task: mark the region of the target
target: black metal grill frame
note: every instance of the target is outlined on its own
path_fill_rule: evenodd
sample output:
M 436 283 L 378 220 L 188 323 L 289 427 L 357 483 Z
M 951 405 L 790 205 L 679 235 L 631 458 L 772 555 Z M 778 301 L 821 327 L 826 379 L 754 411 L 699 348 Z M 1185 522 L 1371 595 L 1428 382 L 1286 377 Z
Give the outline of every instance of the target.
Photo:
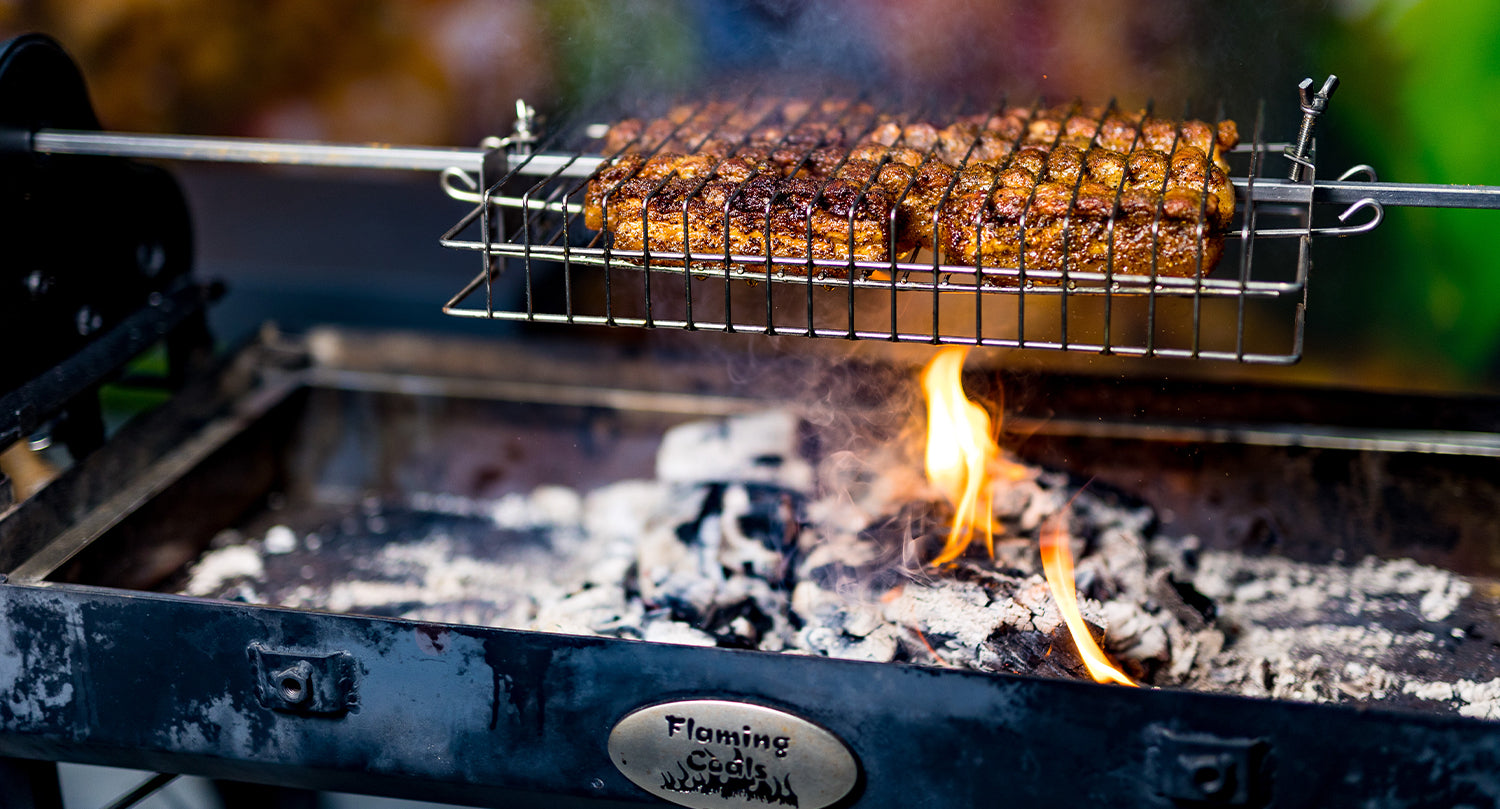
M 41 586 L 0 585 L 0 640 L 23 653 L 30 664 L 14 678 L 0 670 L 0 687 L 24 689 L 23 712 L 0 716 L 0 755 L 97 763 L 297 786 L 494 806 L 626 807 L 654 801 L 613 767 L 602 739 L 629 712 L 667 698 L 730 698 L 789 710 L 840 735 L 859 759 L 860 781 L 847 805 L 882 807 L 980 805 L 1001 796 L 1012 806 L 1128 805 L 1133 806 L 1441 807 L 1493 805 L 1499 792 L 1500 736 L 1489 722 L 1472 719 L 964 672 L 308 612 L 70 585 Z M 348 651 L 357 661 L 361 709 L 333 718 L 266 710 L 254 697 L 257 673 L 246 657 L 247 640 L 304 652 Z M 91 636 L 118 639 L 107 645 L 89 643 Z

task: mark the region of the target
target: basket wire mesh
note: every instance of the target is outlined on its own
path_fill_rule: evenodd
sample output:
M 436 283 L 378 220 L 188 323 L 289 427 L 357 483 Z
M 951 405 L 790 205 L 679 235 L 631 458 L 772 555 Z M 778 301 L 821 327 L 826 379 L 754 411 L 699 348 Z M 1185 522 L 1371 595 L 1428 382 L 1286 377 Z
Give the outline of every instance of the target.
M 1312 201 L 1317 172 L 1311 154 L 1295 160 L 1303 167 L 1298 183 L 1271 180 L 1270 171 L 1284 172 L 1286 144 L 1264 141 L 1262 104 L 1256 108 L 1250 140 L 1226 154 L 1237 199 L 1222 258 L 1210 272 L 1202 272 L 1205 217 L 1198 217 L 1198 274 L 1180 277 L 1159 273 L 1153 249 L 1150 275 L 1119 272 L 1114 269 L 1114 216 L 1108 222 L 1108 261 L 1103 271 L 1068 267 L 1026 267 L 1024 243 L 1016 267 L 947 262 L 939 250 L 898 253 L 893 229 L 888 259 L 867 260 L 850 257 L 816 259 L 810 246 L 803 256 L 653 249 L 648 238 L 639 250 L 616 247 L 608 231 L 585 227 L 583 205 L 591 177 L 604 163 L 600 125 L 557 128 L 545 141 L 511 150 L 495 177 L 445 172 L 448 194 L 474 205 L 441 239 L 444 246 L 479 253 L 483 268 L 443 308 L 450 315 L 547 324 L 654 328 L 1062 350 L 1110 354 L 1289 363 L 1301 358 L 1310 246 L 1315 234 L 1353 232 L 1363 227 L 1314 227 Z M 1063 226 L 1063 239 L 1072 238 L 1071 220 Z M 519 273 L 519 283 L 498 280 Z M 935 160 L 935 144 L 922 159 Z M 1099 120 L 1116 110 L 1112 101 Z M 1213 126 L 1225 117 L 1221 106 Z

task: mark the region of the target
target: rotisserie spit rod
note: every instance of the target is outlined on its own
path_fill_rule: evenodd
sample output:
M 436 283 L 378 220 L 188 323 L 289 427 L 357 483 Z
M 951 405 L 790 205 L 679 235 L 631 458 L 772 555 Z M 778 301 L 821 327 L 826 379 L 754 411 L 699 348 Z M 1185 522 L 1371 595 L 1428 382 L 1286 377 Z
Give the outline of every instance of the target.
M 32 133 L 31 148 L 38 153 L 126 157 L 131 158 L 422 171 L 460 170 L 476 174 L 493 149 L 372 144 L 349 144 L 244 138 L 145 134 L 53 129 L 42 129 Z M 1281 179 L 1233 177 L 1232 183 L 1256 202 L 1306 203 L 1310 187 L 1313 202 L 1350 206 L 1367 198 L 1388 206 L 1500 209 L 1500 186 L 1492 186 L 1319 180 L 1313 185 Z M 513 151 L 507 154 L 506 169 L 520 175 L 582 178 L 592 176 L 604 158 L 568 153 Z

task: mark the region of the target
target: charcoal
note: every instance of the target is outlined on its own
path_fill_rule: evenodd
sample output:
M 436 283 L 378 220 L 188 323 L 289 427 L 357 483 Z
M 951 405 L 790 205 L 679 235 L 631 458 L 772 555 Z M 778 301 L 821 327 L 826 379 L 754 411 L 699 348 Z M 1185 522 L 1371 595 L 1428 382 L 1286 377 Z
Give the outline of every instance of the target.
M 393 499 L 367 498 L 342 507 L 277 508 L 268 518 L 221 533 L 180 586 L 189 594 L 297 607 L 493 626 L 1066 678 L 1088 677 L 1041 572 L 1036 536 L 1045 521 L 1065 511 L 1083 617 L 1105 650 L 1129 673 L 1149 684 L 1284 699 L 1402 705 L 1500 720 L 1500 665 L 1494 607 L 1458 576 L 1408 560 L 1363 560 L 1351 565 L 1315 564 L 1206 548 L 1195 536 L 1164 536 L 1150 507 L 1059 473 L 1034 469 L 994 489 L 994 558 L 979 540 L 963 557 L 939 569 L 927 564 L 946 539 L 951 512 L 925 484 L 907 449 L 891 443 L 805 459 L 799 451 L 814 445 L 789 413 L 777 411 L 683 425 L 668 432 L 658 453 L 656 479 L 619 481 L 585 493 L 554 485 L 486 500 L 420 492 Z
M 805 526 L 802 516 L 804 497 L 797 492 L 772 485 L 749 483 L 710 483 L 703 486 L 700 512 L 692 521 L 677 525 L 677 539 L 688 545 L 710 545 L 719 549 L 719 564 L 750 575 L 758 575 L 778 586 L 784 585 L 796 558 L 797 539 Z
M 834 562 L 810 569 L 803 574 L 815 586 L 824 590 L 841 591 L 857 586 L 870 592 L 886 592 L 904 583 L 909 578 L 896 568 L 888 566 L 872 568 L 868 566 L 854 566 Z
M 637 556 L 641 597 L 648 606 L 668 609 L 674 619 L 718 639 L 723 645 L 742 648 L 751 643 L 761 648 L 780 649 L 791 636 L 786 591 L 798 541 L 804 527 L 798 516 L 800 494 L 768 484 L 712 482 L 680 490 L 675 515 L 641 540 Z
M 932 501 L 903 503 L 896 512 L 878 517 L 859 532 L 860 538 L 883 550 L 881 558 L 875 561 L 874 565 L 887 566 L 894 561 L 914 554 L 918 558 L 932 558 L 942 546 L 952 519 L 952 509 L 945 504 Z
M 900 639 L 894 627 L 884 623 L 873 624 L 859 621 L 857 617 L 843 612 L 821 615 L 821 620 L 805 625 L 797 634 L 798 645 L 808 651 L 830 657 L 878 662 L 887 662 L 895 660 L 900 649 Z
M 745 535 L 759 539 L 767 549 L 788 556 L 789 562 L 797 547 L 796 541 L 806 524 L 805 511 L 805 496 L 798 492 L 773 485 L 746 483 L 742 487 L 749 500 L 747 511 L 738 518 L 740 531 Z
M 1144 606 L 1133 601 L 1111 600 L 1102 603 L 1100 611 L 1109 630 L 1107 637 L 1100 631 L 1098 639 L 1107 653 L 1122 662 L 1134 666 L 1136 678 L 1169 665 L 1172 658 L 1172 644 L 1168 630 L 1158 618 Z
M 1048 632 L 1029 630 L 1008 630 L 996 633 L 984 642 L 978 650 L 976 659 L 979 669 L 1003 673 L 1070 679 L 1088 679 L 1088 672 L 1077 652 L 1075 645 L 1064 627 Z
M 1169 611 L 1187 629 L 1193 631 L 1201 630 L 1213 622 L 1217 612 L 1214 602 L 1195 588 L 1191 582 L 1178 581 L 1170 569 L 1159 569 L 1152 574 L 1148 590 L 1153 601 Z
M 774 618 L 767 614 L 761 603 L 756 598 L 747 598 L 735 603 L 715 605 L 713 609 L 694 624 L 714 636 L 721 647 L 751 649 L 758 648 L 762 637 L 774 630 L 777 625 Z

